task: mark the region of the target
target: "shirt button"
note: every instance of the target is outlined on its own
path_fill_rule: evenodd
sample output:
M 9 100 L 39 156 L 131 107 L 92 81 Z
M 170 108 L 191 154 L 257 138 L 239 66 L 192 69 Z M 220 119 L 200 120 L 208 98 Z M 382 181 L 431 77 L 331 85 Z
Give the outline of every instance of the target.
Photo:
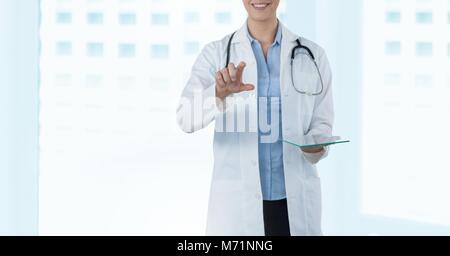
M 254 167 L 255 166 L 257 165 L 257 162 L 254 160 L 252 160 L 251 163 Z

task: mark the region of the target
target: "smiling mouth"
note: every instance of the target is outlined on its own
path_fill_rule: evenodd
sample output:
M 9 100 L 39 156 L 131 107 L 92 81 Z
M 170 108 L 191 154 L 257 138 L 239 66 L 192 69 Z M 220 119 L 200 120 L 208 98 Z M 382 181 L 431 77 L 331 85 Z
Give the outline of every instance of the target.
M 252 3 L 251 5 L 257 10 L 264 10 L 266 8 L 271 4 L 269 3 Z

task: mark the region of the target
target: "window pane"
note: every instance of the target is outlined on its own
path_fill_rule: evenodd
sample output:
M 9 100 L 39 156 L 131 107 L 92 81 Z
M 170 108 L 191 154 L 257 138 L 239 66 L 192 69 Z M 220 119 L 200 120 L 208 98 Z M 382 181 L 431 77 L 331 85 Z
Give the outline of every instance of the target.
M 102 24 L 103 22 L 103 14 L 98 12 L 87 13 L 87 23 L 90 24 Z
M 198 54 L 199 50 L 200 50 L 200 46 L 199 42 L 195 41 L 189 41 L 185 43 L 185 54 L 189 55 Z
M 231 21 L 231 13 L 227 12 L 219 12 L 215 14 L 215 19 L 218 24 L 229 24 Z
M 418 42 L 416 45 L 416 55 L 419 56 L 431 56 L 433 51 L 433 47 L 432 43 L 428 42 Z
M 400 12 L 394 11 L 390 11 L 386 13 L 386 21 L 389 23 L 399 23 L 401 20 L 401 16 Z
M 189 24 L 198 23 L 200 18 L 200 17 L 199 13 L 193 12 L 186 12 L 184 15 L 184 21 Z
M 56 49 L 56 51 L 57 55 L 62 56 L 67 56 L 72 54 L 72 43 L 70 42 L 57 42 Z
M 136 52 L 136 48 L 134 44 L 119 44 L 119 57 L 124 58 L 129 58 L 134 57 Z
M 87 46 L 87 55 L 93 57 L 98 57 L 103 55 L 103 44 L 101 43 L 88 43 Z
M 401 43 L 396 41 L 390 41 L 385 43 L 385 51 L 386 55 L 399 55 L 401 52 Z
M 119 23 L 123 25 L 132 25 L 136 23 L 136 15 L 133 13 L 121 13 L 119 16 Z
M 158 44 L 160 45 L 152 45 L 152 49 L 151 50 L 152 54 L 152 58 L 159 59 L 167 59 L 169 56 L 169 47 L 168 45 L 164 45 Z
M 156 14 L 152 14 L 152 24 L 157 25 L 167 25 L 169 22 L 169 18 L 168 14 L 164 13 L 154 13 Z
M 69 12 L 61 12 L 57 13 L 57 23 L 64 24 L 68 24 L 72 22 L 72 14 Z
M 433 16 L 431 12 L 418 12 L 416 15 L 416 19 L 417 23 L 424 24 L 428 24 L 432 23 L 433 19 Z

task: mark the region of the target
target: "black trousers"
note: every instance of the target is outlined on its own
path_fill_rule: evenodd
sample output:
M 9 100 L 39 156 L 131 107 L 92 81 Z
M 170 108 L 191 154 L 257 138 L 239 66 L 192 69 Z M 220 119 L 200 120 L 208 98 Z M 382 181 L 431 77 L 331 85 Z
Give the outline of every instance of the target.
M 275 201 L 263 201 L 263 212 L 264 218 L 265 236 L 290 236 L 289 220 L 288 216 L 287 199 Z

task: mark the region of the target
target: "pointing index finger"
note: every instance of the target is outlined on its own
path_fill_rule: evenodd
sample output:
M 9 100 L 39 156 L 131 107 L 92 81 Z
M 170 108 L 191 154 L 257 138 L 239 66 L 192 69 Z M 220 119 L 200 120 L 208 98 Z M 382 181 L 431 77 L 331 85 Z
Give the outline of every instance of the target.
M 228 65 L 228 69 L 230 77 L 233 83 L 234 82 L 237 80 L 237 70 L 234 64 L 232 63 L 231 63 Z
M 246 66 L 246 63 L 244 62 L 240 62 L 237 68 L 237 76 L 238 80 L 241 80 L 242 79 L 242 75 L 244 70 Z

